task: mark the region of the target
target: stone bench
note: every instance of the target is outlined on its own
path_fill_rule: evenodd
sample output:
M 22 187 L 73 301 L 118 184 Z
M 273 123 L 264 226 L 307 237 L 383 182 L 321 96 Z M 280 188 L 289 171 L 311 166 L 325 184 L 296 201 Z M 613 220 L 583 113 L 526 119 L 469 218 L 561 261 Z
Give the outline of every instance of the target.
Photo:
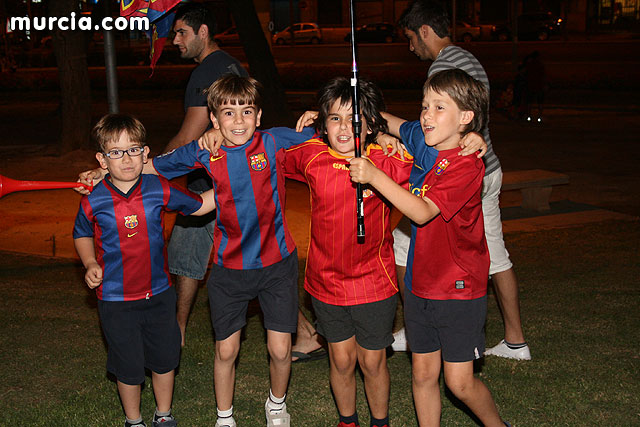
M 522 207 L 542 212 L 550 210 L 549 202 L 553 186 L 560 185 L 566 185 L 570 182 L 568 175 L 539 169 L 507 172 L 503 172 L 502 191 L 521 190 L 522 196 Z

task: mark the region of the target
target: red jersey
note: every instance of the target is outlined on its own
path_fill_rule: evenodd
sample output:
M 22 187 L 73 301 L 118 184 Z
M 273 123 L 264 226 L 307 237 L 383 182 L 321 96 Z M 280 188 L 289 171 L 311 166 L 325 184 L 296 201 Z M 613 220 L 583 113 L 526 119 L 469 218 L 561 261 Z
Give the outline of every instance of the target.
M 387 201 L 367 187 L 363 193 L 366 236 L 363 243 L 358 243 L 356 235 L 356 189 L 350 178 L 347 159 L 333 150 L 321 140 L 313 139 L 303 144 L 287 149 L 285 159 L 285 177 L 309 183 L 311 198 L 311 231 L 304 286 L 309 293 L 319 300 L 328 304 L 346 306 L 380 301 L 393 295 L 398 291 L 390 221 L 390 206 Z M 397 155 L 388 158 L 377 145 L 372 145 L 367 150 L 367 155 L 371 162 L 401 185 L 407 186 L 413 159 L 403 160 Z
M 452 299 L 465 300 L 478 298 L 486 295 L 489 265 L 489 254 L 485 238 L 481 199 L 481 192 L 484 173 L 484 162 L 474 156 L 458 156 L 459 148 L 439 152 L 435 165 L 420 182 L 411 182 L 409 191 L 421 197 L 426 196 L 437 205 L 441 213 L 425 225 L 419 227 L 412 223 L 412 234 L 405 283 L 408 289 L 421 298 L 441 300 Z

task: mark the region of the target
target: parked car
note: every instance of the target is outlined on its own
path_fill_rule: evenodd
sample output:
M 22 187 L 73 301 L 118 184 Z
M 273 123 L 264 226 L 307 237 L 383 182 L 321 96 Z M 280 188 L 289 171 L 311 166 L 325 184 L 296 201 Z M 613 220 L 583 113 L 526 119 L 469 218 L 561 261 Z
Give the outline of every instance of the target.
M 322 34 L 318 25 L 314 23 L 297 23 L 290 27 L 288 27 L 281 31 L 274 34 L 272 38 L 272 43 L 278 45 L 282 45 L 286 43 L 291 43 L 291 28 L 293 29 L 294 39 L 295 43 L 309 43 L 316 44 L 321 42 L 322 38 Z
M 553 35 L 561 31 L 564 21 L 562 18 L 553 16 L 550 12 L 545 13 L 539 13 L 527 14 L 519 16 L 517 22 L 519 40 L 534 40 L 543 41 L 547 40 Z M 500 41 L 506 41 L 512 39 L 511 28 L 506 25 L 496 25 L 494 32 L 494 38 Z
M 459 19 L 456 23 L 456 40 L 465 42 L 469 42 L 481 39 L 481 27 L 471 25 L 464 21 L 459 21 Z
M 550 36 L 558 32 L 563 24 L 563 18 L 554 17 L 550 12 L 546 13 L 539 13 L 522 15 L 518 17 L 518 38 L 525 40 L 538 40 L 543 41 L 548 40 Z
M 396 41 L 397 37 L 397 33 L 393 24 L 387 23 L 373 23 L 361 26 L 356 29 L 355 32 L 356 41 L 364 43 L 391 43 Z M 351 40 L 351 32 L 349 32 L 343 40 L 347 42 Z
M 218 34 L 214 35 L 214 40 L 218 45 L 222 46 L 239 45 L 241 44 L 240 40 L 239 35 L 235 26 L 233 26 L 222 32 Z

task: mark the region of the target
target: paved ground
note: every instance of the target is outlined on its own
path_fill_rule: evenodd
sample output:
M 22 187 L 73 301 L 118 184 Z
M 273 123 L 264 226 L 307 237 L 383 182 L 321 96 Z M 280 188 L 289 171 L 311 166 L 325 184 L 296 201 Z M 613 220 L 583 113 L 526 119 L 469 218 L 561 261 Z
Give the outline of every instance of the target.
M 576 226 L 584 223 L 609 219 L 624 220 L 637 220 L 640 215 L 640 201 L 638 189 L 640 185 L 640 146 L 638 139 L 640 125 L 638 104 L 619 103 L 620 99 L 631 99 L 630 94 L 560 92 L 552 95 L 541 126 L 510 121 L 496 112 L 492 113 L 492 138 L 504 170 L 545 169 L 569 174 L 570 185 L 554 191 L 552 201 L 570 200 L 572 204 L 555 204 L 551 215 L 522 218 L 522 213 L 506 210 L 505 215 L 517 218 L 505 221 L 505 232 L 532 231 L 546 228 Z M 78 172 L 96 165 L 92 151 L 80 151 L 57 156 L 55 142 L 59 127 L 56 98 L 51 94 L 0 94 L 0 174 L 16 179 L 75 181 Z M 0 250 L 64 257 L 75 257 L 70 233 L 80 197 L 70 190 L 13 193 L 0 199 Z M 149 129 L 149 141 L 153 151 L 158 152 L 178 128 L 182 119 L 180 94 L 176 92 L 157 94 L 139 91 L 121 94 L 121 110 L 137 115 Z M 297 242 L 303 253 L 308 241 L 308 193 L 303 185 L 291 183 L 288 194 L 287 215 Z M 417 113 L 417 93 L 387 93 L 390 112 L 412 119 Z M 511 192 L 503 195 L 503 207 L 519 205 L 519 193 Z M 106 110 L 105 102 L 95 102 L 91 113 L 97 118 Z M 294 108 L 301 108 L 300 101 L 310 98 L 295 96 Z

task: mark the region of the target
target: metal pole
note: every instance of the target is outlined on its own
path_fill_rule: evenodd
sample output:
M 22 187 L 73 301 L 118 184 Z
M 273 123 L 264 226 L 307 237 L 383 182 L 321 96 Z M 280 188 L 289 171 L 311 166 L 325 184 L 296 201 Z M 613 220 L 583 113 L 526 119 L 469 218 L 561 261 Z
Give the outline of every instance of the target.
M 352 76 L 351 80 L 352 94 L 352 128 L 354 136 L 355 150 L 355 158 L 361 157 L 361 144 L 360 144 L 362 124 L 360 117 L 360 112 L 358 86 L 358 70 L 356 56 L 355 25 L 354 0 L 350 0 L 351 30 L 352 64 Z M 360 242 L 365 236 L 364 216 L 363 201 L 363 189 L 361 183 L 356 183 L 356 201 L 357 231 L 357 238 Z
M 118 88 L 116 67 L 115 44 L 112 30 L 103 30 L 105 66 L 105 70 L 107 87 L 107 96 L 109 113 L 119 113 L 119 108 Z M 103 0 L 104 2 L 105 16 L 111 16 L 111 0 Z

